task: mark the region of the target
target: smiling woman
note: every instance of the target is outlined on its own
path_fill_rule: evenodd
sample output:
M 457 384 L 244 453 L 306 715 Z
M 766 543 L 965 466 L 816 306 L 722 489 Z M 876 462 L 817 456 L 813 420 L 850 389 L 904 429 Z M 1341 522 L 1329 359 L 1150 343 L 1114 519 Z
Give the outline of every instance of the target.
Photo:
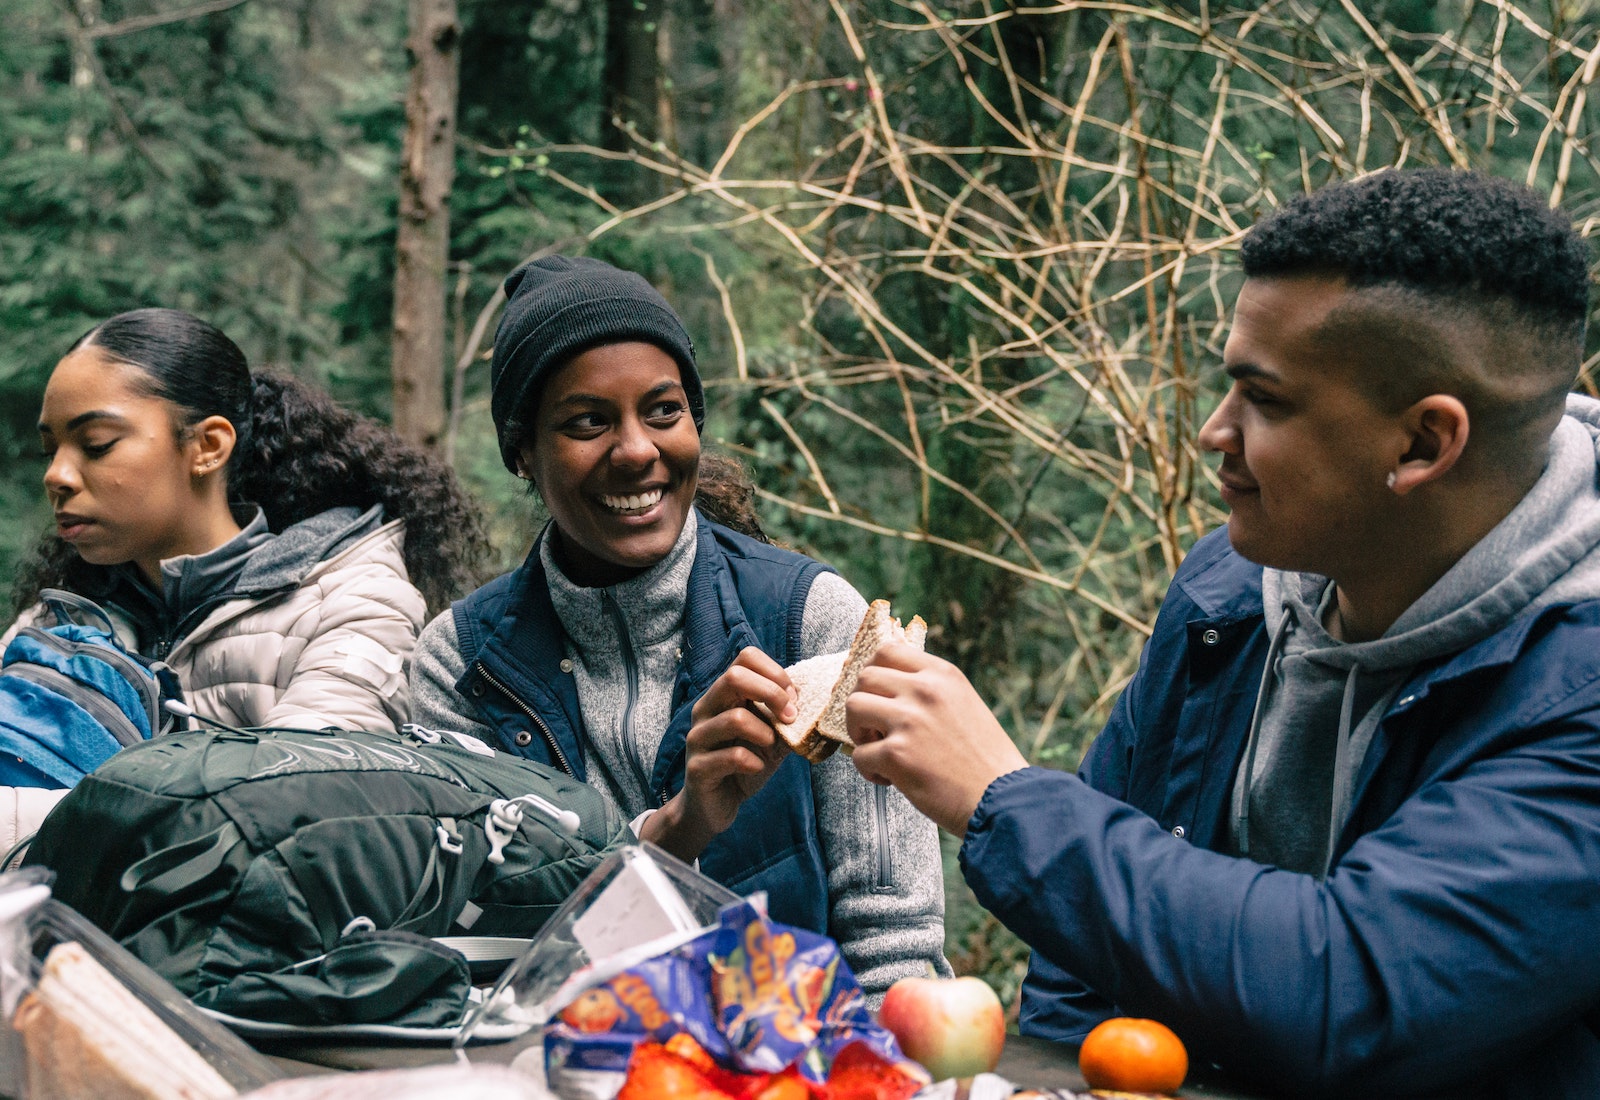
M 512 273 L 492 364 L 492 407 L 506 468 L 533 484 L 552 516 L 523 566 L 474 593 L 425 627 L 411 675 L 417 722 L 480 736 L 510 751 L 560 768 L 587 782 L 651 839 L 741 893 L 766 890 L 774 918 L 834 936 L 869 995 L 879 996 L 899 977 L 950 972 L 943 955 L 943 892 L 936 829 L 896 793 L 869 785 L 842 754 L 814 768 L 788 750 L 758 710 L 785 715 L 794 697 L 784 666 L 812 656 L 847 649 L 867 607 L 864 598 L 825 565 L 768 544 L 752 522 L 733 529 L 708 519 L 749 495 L 737 465 L 701 455 L 704 396 L 690 339 L 676 313 L 643 278 L 589 258 L 549 257 Z
M 535 416 L 536 430 L 516 446 L 519 471 L 537 485 L 561 535 L 565 569 L 574 581 L 589 587 L 609 586 L 666 558 L 686 522 L 696 490 L 700 445 L 676 361 L 652 343 L 630 341 L 587 349 L 554 373 Z

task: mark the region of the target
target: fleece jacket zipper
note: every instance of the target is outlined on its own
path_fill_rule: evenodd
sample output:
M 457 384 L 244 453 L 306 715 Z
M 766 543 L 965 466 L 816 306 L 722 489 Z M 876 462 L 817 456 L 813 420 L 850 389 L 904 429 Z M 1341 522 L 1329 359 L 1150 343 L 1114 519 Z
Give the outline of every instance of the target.
M 888 787 L 875 786 L 874 790 L 876 825 L 875 832 L 877 844 L 877 861 L 873 890 L 880 892 L 892 891 L 893 872 L 889 842 L 888 809 Z
M 634 717 L 638 693 L 638 670 L 625 617 L 609 590 L 601 590 L 602 606 L 618 631 L 619 647 L 625 671 L 626 687 L 626 700 L 622 715 L 620 732 L 623 748 L 635 777 L 646 797 L 652 794 L 648 776 L 645 772 L 637 744 Z

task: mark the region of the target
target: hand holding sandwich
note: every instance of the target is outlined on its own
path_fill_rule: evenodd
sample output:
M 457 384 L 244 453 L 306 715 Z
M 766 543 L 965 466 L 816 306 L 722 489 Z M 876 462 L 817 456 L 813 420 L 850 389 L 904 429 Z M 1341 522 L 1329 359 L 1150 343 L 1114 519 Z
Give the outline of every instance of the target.
M 846 705 L 846 725 L 854 744 L 853 762 L 868 781 L 896 786 L 918 810 L 951 833 L 961 838 L 988 785 L 1000 776 L 1027 766 L 1024 758 L 968 680 L 953 664 L 902 643 L 882 646 L 862 670 Z
M 757 706 L 785 720 L 794 718 L 794 693 L 787 673 L 770 657 L 754 646 L 746 648 L 694 705 L 687 739 L 684 787 L 641 826 L 641 836 L 686 861 L 697 859 L 712 839 L 732 825 L 742 803 L 764 785 L 789 751 Z

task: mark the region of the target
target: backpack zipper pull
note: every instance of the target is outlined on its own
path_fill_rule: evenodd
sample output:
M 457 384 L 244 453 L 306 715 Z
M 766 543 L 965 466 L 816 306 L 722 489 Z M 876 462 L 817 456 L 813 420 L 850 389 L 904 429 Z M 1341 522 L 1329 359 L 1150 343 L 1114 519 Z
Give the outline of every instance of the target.
M 577 834 L 581 826 L 581 819 L 576 812 L 558 806 L 539 796 L 530 793 L 514 799 L 496 799 L 491 804 L 483 827 L 491 846 L 488 861 L 497 865 L 504 862 L 503 850 L 519 828 L 524 816 L 524 804 L 546 819 L 547 826 L 559 834 L 569 847 L 575 847 L 569 838 Z
M 490 843 L 490 851 L 487 857 L 488 862 L 497 865 L 503 864 L 505 858 L 503 850 L 515 834 L 522 820 L 523 810 L 517 802 L 505 799 L 497 799 L 491 803 L 484 825 L 486 836 Z

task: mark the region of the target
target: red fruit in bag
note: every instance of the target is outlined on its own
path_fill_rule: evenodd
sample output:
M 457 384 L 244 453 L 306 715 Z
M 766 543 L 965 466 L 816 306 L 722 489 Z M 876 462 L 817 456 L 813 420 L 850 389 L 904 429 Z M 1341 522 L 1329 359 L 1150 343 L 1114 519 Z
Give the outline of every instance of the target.
M 615 1100 L 732 1100 L 729 1094 L 716 1087 L 702 1071 L 660 1044 L 642 1043 L 636 1047 L 630 1059 L 626 1078 Z
M 845 1048 L 835 1060 L 824 1090 L 826 1100 L 909 1100 L 925 1083 L 898 1065 L 887 1061 L 864 1044 L 856 1043 Z

